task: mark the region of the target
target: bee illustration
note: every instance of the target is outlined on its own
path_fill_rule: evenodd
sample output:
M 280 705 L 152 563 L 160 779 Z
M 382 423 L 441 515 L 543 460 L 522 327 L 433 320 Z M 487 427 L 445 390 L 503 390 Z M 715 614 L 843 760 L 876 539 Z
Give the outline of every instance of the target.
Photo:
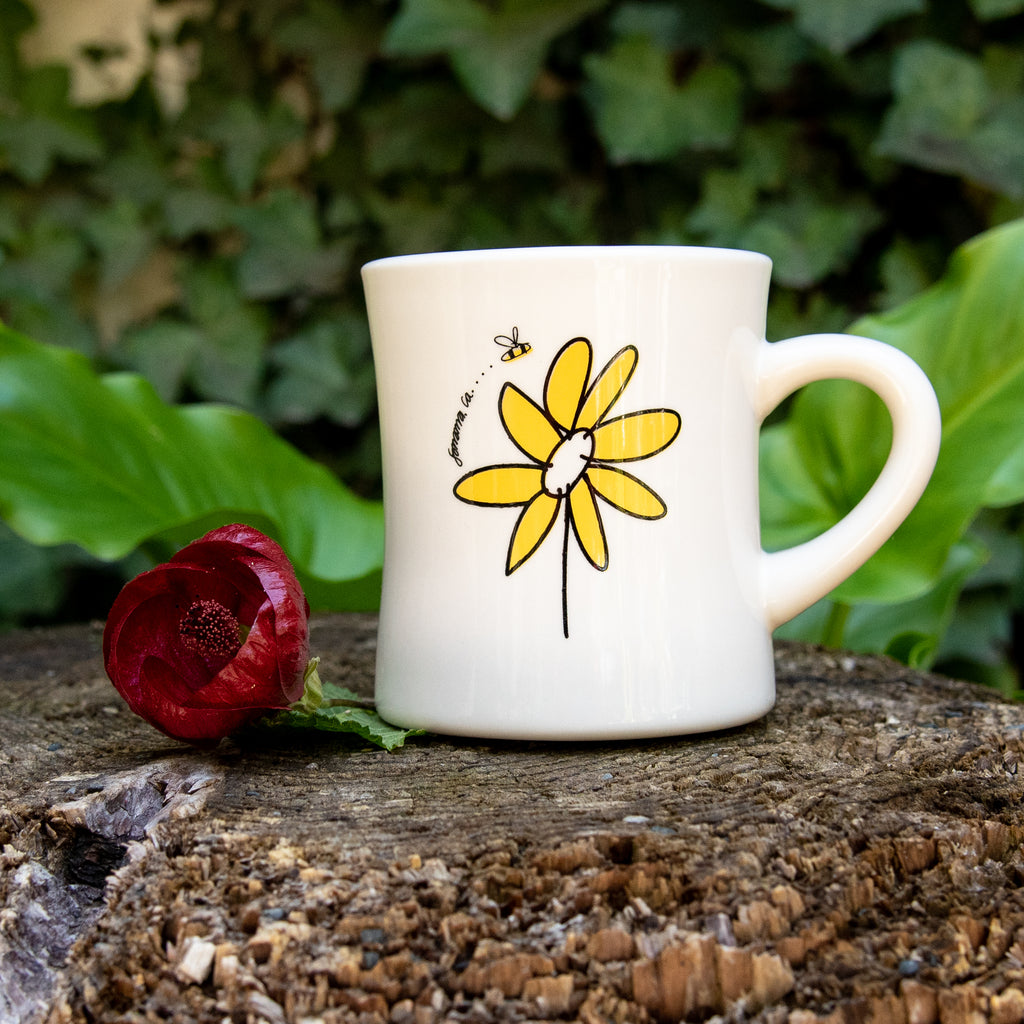
M 513 326 L 511 336 L 503 335 L 495 336 L 494 342 L 507 350 L 501 354 L 501 361 L 509 362 L 526 355 L 532 350 L 532 346 L 525 341 L 520 343 L 518 327 Z

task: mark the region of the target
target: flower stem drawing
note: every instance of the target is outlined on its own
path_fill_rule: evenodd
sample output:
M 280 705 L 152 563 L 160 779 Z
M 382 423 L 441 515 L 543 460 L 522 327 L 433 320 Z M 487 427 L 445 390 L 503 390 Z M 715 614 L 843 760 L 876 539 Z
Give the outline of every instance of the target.
M 650 458 L 672 445 L 682 426 L 678 412 L 668 409 L 649 409 L 609 417 L 629 382 L 638 362 L 638 350 L 632 345 L 621 348 L 591 382 L 593 351 L 589 339 L 577 336 L 563 346 L 552 361 L 544 383 L 543 404 L 538 404 L 512 383 L 503 385 L 498 404 L 500 420 L 508 437 L 530 462 L 486 466 L 464 475 L 454 486 L 454 496 L 469 504 L 493 507 L 522 507 L 508 545 L 505 573 L 510 576 L 534 554 L 562 514 L 562 621 L 564 637 L 569 637 L 568 560 L 571 534 L 590 565 L 602 572 L 608 569 L 609 555 L 599 500 L 635 518 L 654 520 L 666 516 L 668 507 L 655 491 L 618 465 Z

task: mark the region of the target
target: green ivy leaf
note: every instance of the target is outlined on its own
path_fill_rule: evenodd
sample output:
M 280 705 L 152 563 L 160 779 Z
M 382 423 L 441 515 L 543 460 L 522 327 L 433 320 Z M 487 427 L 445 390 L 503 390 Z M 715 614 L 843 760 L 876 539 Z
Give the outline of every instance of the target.
M 745 123 L 738 141 L 737 150 L 743 170 L 766 192 L 783 192 L 788 185 L 793 185 L 794 159 L 798 152 L 801 159 L 816 167 L 817 153 L 810 154 L 800 151 L 799 129 L 791 122 L 786 120 L 768 120 L 757 123 Z M 811 172 L 816 177 L 821 177 L 818 173 Z M 809 174 L 806 169 L 801 174 Z
M 10 239 L 7 261 L 0 271 L 0 302 L 14 292 L 62 294 L 70 292 L 73 277 L 81 269 L 87 258 L 87 251 L 78 219 L 59 209 L 51 208 L 32 219 L 25 231 Z
M 703 22 L 715 5 L 705 4 L 693 5 L 688 12 L 677 4 L 651 1 L 635 2 L 626 1 L 615 9 L 612 18 L 612 29 L 617 37 L 643 36 L 665 48 L 677 49 L 692 48 L 711 42 L 701 33 L 694 38 L 694 27 Z
M 504 0 L 500 4 L 487 6 L 472 0 L 404 0 L 401 10 L 390 25 L 385 40 L 385 52 L 394 55 L 419 56 L 442 52 L 448 53 L 454 71 L 469 95 L 490 113 L 503 120 L 511 119 L 522 105 L 540 71 L 551 41 L 603 5 L 602 0 Z
M 852 198 L 841 206 L 807 196 L 781 202 L 762 204 L 759 215 L 738 233 L 735 242 L 739 247 L 765 253 L 773 259 L 773 278 L 779 284 L 795 288 L 807 288 L 819 282 L 831 273 L 844 269 L 857 251 L 862 241 L 881 221 L 881 214 L 866 201 Z
M 942 447 L 930 485 L 911 515 L 882 550 L 835 592 L 834 599 L 849 603 L 906 601 L 934 586 L 954 545 L 962 538 L 985 501 L 994 480 L 999 479 L 1003 501 L 1024 501 L 1024 460 L 1015 456 L 1024 446 L 1024 221 L 1017 221 L 977 237 L 956 252 L 943 279 L 918 297 L 889 313 L 860 320 L 849 331 L 895 345 L 915 359 L 929 377 L 937 393 L 943 417 Z M 870 486 L 888 451 L 890 428 L 885 408 L 871 392 L 846 383 L 819 383 L 799 393 L 786 422 L 762 430 L 762 522 L 766 546 L 777 549 L 808 538 L 838 520 Z
M 360 120 L 367 140 L 367 168 L 374 179 L 394 174 L 425 171 L 432 174 L 455 175 L 465 170 L 470 154 L 478 143 L 487 116 L 448 85 L 429 82 L 414 84 L 386 101 L 360 110 Z
M 731 26 L 726 37 L 727 51 L 741 58 L 749 76 L 749 84 L 758 94 L 777 93 L 790 87 L 800 66 L 806 63 L 811 55 L 812 46 L 807 37 L 787 22 L 774 25 L 761 25 L 745 31 Z
M 263 167 L 281 147 L 302 138 L 303 127 L 291 109 L 282 102 L 275 103 L 265 112 L 246 96 L 234 96 L 202 128 L 204 136 L 222 148 L 224 171 L 238 195 L 245 195 L 251 191 Z
M 17 330 L 39 333 L 54 338 L 54 343 L 90 356 L 94 355 L 99 347 L 97 332 L 72 309 L 65 299 L 48 295 L 31 295 L 23 293 L 15 295 L 5 294 L 1 304 L 5 321 Z
M 554 175 L 567 176 L 568 157 L 565 142 L 561 135 L 560 111 L 553 103 L 530 102 L 526 105 L 511 123 L 498 125 L 492 123 L 484 127 L 479 139 L 480 174 L 484 179 L 511 172 L 547 172 Z M 534 201 L 547 199 L 531 191 L 530 198 Z
M 223 196 L 214 190 L 198 186 L 183 185 L 169 188 L 163 202 L 163 212 L 167 228 L 172 237 L 183 240 L 197 233 L 215 233 L 230 226 L 234 206 Z
M 66 205 L 54 202 L 30 222 L 26 230 L 11 239 L 6 257 L 0 264 L 0 317 L 19 330 L 43 332 L 55 342 L 90 355 L 96 351 L 97 335 L 81 318 L 73 302 L 76 277 L 87 263 L 88 251 L 81 228 L 83 217 L 77 204 Z
M 99 254 L 101 267 L 100 282 L 105 287 L 113 287 L 119 283 L 149 255 L 153 247 L 153 237 L 137 204 L 126 198 L 119 198 L 110 204 L 93 212 L 83 225 L 86 235 Z
M 766 336 L 770 339 L 788 338 L 810 333 L 840 333 L 850 324 L 850 312 L 845 306 L 832 302 L 822 291 L 815 291 L 808 296 L 806 292 L 778 289 L 769 305 Z
M 197 356 L 203 349 L 205 335 L 197 325 L 161 318 L 147 324 L 129 328 L 120 340 L 116 351 L 122 363 L 143 375 L 152 385 L 163 401 L 172 402 L 179 397 L 191 372 Z M 255 383 L 250 381 L 243 391 L 249 396 Z
M 383 528 L 380 504 L 357 499 L 323 467 L 302 456 L 257 419 L 239 411 L 211 405 L 167 406 L 144 379 L 130 374 L 97 375 L 77 353 L 37 343 L 0 326 L 0 514 L 19 535 L 41 546 L 74 542 L 101 559 L 118 559 L 151 540 L 172 551 L 212 526 L 234 521 L 249 522 L 278 539 L 292 560 L 312 603 L 320 607 L 373 607 L 376 574 L 382 563 Z
M 15 244 L 22 232 L 18 211 L 13 196 L 0 194 L 0 246 L 7 247 Z M 0 248 L 0 263 L 5 253 Z
M 1017 198 L 1024 197 L 1024 98 L 1017 93 L 1001 96 L 994 88 L 981 61 L 966 53 L 927 39 L 906 44 L 896 56 L 893 85 L 896 101 L 885 117 L 876 145 L 878 153 L 919 166 L 947 173 L 957 174 Z
M 701 200 L 687 218 L 687 227 L 717 245 L 731 245 L 755 213 L 758 197 L 758 182 L 746 167 L 735 168 L 710 168 L 703 178 Z
M 670 158 L 684 149 L 716 149 L 728 146 L 736 136 L 740 124 L 742 83 L 736 71 L 723 64 L 707 64 L 697 68 L 681 86 L 675 83 L 672 67 L 672 55 L 646 37 L 636 36 L 619 41 L 607 55 L 589 55 L 584 62 L 587 78 L 584 95 L 594 115 L 597 130 L 613 162 L 653 162 Z
M 345 426 L 354 427 L 363 422 L 375 407 L 376 395 L 373 368 L 369 353 L 369 336 L 364 317 L 353 313 L 336 315 L 329 320 L 320 321 L 298 334 L 275 345 L 271 353 L 271 361 L 281 372 L 267 391 L 267 413 L 276 422 L 306 423 L 322 415 Z
M 831 274 L 841 272 L 859 250 L 865 236 L 879 225 L 882 215 L 866 200 L 853 196 L 841 205 L 814 194 L 807 185 L 798 185 L 795 196 L 769 201 L 761 199 L 763 167 L 753 160 L 736 168 L 712 168 L 704 175 L 701 201 L 686 219 L 686 227 L 709 244 L 762 251 L 773 260 L 773 280 L 777 285 L 806 290 Z
M 368 194 L 365 198 L 368 209 L 383 231 L 383 250 L 394 255 L 429 252 L 454 247 L 463 206 L 469 193 L 468 187 L 460 184 L 449 188 L 440 202 L 434 191 L 417 182 L 408 182 L 396 195 L 386 195 L 381 191 Z
M 488 30 L 490 14 L 486 7 L 474 0 L 404 0 L 398 15 L 390 22 L 384 43 L 385 54 L 420 56 L 462 49 L 474 45 Z
M 311 62 L 313 78 L 317 86 L 321 105 L 326 111 L 335 112 L 349 107 L 358 95 L 367 68 L 378 51 L 382 28 L 365 8 L 342 8 L 328 0 L 307 0 L 302 11 L 285 22 L 278 31 L 277 38 L 281 46 L 307 56 Z
M 267 299 L 295 293 L 322 294 L 334 291 L 351 258 L 352 242 L 348 240 L 323 244 L 313 200 L 292 189 L 277 188 L 256 205 L 237 208 L 233 219 L 246 232 L 248 244 L 238 259 L 237 272 L 242 291 L 248 298 Z
M 977 18 L 982 21 L 994 20 L 1012 16 L 1024 12 L 1024 0 L 969 0 L 969 5 Z
M 227 401 L 249 408 L 254 407 L 262 373 L 263 356 L 269 342 L 269 323 L 266 309 L 247 301 L 223 264 L 204 262 L 188 268 L 183 278 L 185 308 L 201 333 L 201 341 L 196 344 L 181 336 L 193 354 L 188 378 L 202 398 L 218 401 Z M 168 338 L 158 336 L 157 340 L 167 342 Z
M 797 27 L 808 36 L 836 53 L 844 53 L 865 40 L 883 25 L 898 18 L 923 12 L 926 8 L 924 0 L 818 0 L 764 0 L 773 6 L 794 12 Z
M 0 35 L 0 97 L 15 95 L 19 70 L 19 37 L 35 23 L 35 13 L 21 0 L 0 0 L 0 23 L 4 30 Z
M 68 102 L 68 73 L 66 68 L 56 65 L 48 65 L 21 72 L 16 94 L 5 102 L 0 120 L 0 168 L 5 163 L 26 182 L 36 185 L 43 180 L 57 161 L 63 159 L 76 163 L 91 163 L 103 158 L 103 148 L 90 114 L 70 106 Z
M 121 144 L 90 176 L 90 183 L 104 195 L 115 201 L 127 200 L 141 208 L 147 208 L 164 200 L 171 183 L 167 168 L 168 156 L 156 142 L 140 131 L 136 136 Z

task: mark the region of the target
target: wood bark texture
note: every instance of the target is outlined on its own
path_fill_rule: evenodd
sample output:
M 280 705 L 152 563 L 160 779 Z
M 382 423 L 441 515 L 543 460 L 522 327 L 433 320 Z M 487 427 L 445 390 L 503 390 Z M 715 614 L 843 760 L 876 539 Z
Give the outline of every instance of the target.
M 590 1024 L 715 1020 L 807 1024 L 1016 1024 L 1024 1019 L 1023 708 L 978 687 L 919 673 L 883 659 L 779 644 L 779 703 L 767 717 L 746 727 L 697 737 L 601 744 L 504 743 L 424 737 L 391 754 L 328 734 L 264 733 L 200 753 L 173 743 L 130 714 L 103 674 L 98 625 L 12 633 L 0 639 L 0 1024 L 89 1021 L 380 1024 L 578 1020 Z M 323 678 L 371 693 L 376 620 L 350 615 L 315 618 L 311 634 Z

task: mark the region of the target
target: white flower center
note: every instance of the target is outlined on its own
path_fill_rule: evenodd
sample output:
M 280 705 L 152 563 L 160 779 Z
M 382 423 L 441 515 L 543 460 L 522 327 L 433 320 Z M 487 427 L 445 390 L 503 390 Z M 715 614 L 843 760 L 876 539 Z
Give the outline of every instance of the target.
M 594 440 L 592 432 L 588 430 L 577 430 L 565 438 L 553 451 L 543 475 L 542 482 L 543 490 L 552 497 L 561 497 L 566 495 L 579 480 L 587 468 L 594 453 Z

